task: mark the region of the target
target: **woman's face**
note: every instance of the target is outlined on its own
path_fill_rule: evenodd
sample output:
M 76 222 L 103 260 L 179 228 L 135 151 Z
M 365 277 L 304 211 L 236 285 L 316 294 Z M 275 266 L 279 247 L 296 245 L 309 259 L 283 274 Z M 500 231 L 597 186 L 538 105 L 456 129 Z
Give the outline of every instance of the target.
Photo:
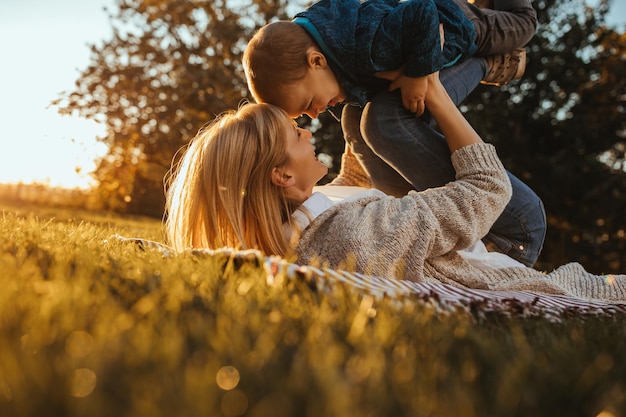
M 313 135 L 308 130 L 302 129 L 294 125 L 290 119 L 285 119 L 286 147 L 288 157 L 288 161 L 282 168 L 287 175 L 291 176 L 293 183 L 292 187 L 296 189 L 299 196 L 301 192 L 308 198 L 312 193 L 313 187 L 328 173 L 328 168 L 318 160 L 315 154 L 315 148 L 311 141 Z

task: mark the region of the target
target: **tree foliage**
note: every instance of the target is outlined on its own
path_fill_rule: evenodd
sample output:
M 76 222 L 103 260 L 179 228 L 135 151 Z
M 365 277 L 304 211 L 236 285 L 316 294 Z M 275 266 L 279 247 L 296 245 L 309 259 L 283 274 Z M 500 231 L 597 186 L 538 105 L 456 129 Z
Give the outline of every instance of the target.
M 486 140 L 495 143 L 507 167 L 532 187 L 543 199 L 549 219 L 549 231 L 539 266 L 548 269 L 570 260 L 577 260 L 596 273 L 626 271 L 626 220 L 623 215 L 626 207 L 626 183 L 624 159 L 626 152 L 626 35 L 606 27 L 604 19 L 611 0 L 603 0 L 593 9 L 576 0 L 534 0 L 540 23 L 537 34 L 527 47 L 529 59 L 524 79 L 501 88 L 481 87 L 468 99 L 463 108 L 473 124 Z M 248 95 L 240 60 L 246 42 L 258 27 L 275 18 L 290 18 L 306 1 L 262 0 L 118 0 L 116 11 L 111 17 L 114 33 L 112 39 L 92 48 L 92 62 L 77 81 L 75 91 L 66 94 L 56 103 L 63 114 L 73 112 L 106 123 L 107 135 L 101 139 L 110 149 L 95 171 L 100 196 L 105 206 L 115 210 L 161 216 L 164 202 L 163 179 L 177 150 L 191 139 L 201 126 L 223 111 L 237 107 Z M 337 170 L 343 145 L 339 124 L 327 113 L 313 124 L 319 150 L 332 158 L 331 178 Z
M 216 115 L 237 106 L 248 94 L 241 66 L 241 53 L 253 31 L 270 19 L 278 17 L 286 18 L 287 0 L 264 1 L 256 0 L 118 0 L 116 14 L 110 16 L 114 31 L 112 39 L 99 46 L 92 46 L 91 63 L 76 82 L 76 89 L 57 102 L 62 113 L 77 112 L 83 116 L 99 120 L 107 125 L 107 135 L 101 139 L 108 147 L 108 152 L 96 168 L 95 176 L 99 183 L 98 192 L 106 207 L 116 210 L 161 216 L 164 204 L 163 177 L 170 167 L 176 151 L 193 137 L 199 129 Z

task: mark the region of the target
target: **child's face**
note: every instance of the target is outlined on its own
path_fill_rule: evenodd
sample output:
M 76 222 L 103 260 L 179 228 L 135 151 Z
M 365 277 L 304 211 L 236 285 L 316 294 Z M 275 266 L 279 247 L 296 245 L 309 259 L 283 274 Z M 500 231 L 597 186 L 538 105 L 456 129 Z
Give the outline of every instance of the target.
M 301 82 L 285 88 L 282 103 L 275 103 L 286 111 L 290 117 L 298 117 L 304 113 L 314 119 L 328 107 L 332 107 L 337 104 L 345 101 L 345 92 L 330 67 L 327 65 L 309 67 L 306 76 Z
M 328 168 L 318 160 L 315 154 L 315 146 L 311 143 L 312 135 L 310 131 L 298 127 L 290 120 L 286 118 L 285 123 L 286 141 L 288 158 L 288 162 L 283 168 L 293 181 L 293 186 L 298 192 L 294 195 L 303 195 L 306 199 L 312 194 L 312 190 L 319 180 L 327 174 Z

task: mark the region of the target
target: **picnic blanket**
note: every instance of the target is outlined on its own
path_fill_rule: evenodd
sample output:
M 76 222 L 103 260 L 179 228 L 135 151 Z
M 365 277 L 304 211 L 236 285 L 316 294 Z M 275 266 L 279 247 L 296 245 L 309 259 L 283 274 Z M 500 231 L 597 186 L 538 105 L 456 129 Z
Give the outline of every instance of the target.
M 347 271 L 327 269 L 291 263 L 279 257 L 267 256 L 256 250 L 237 250 L 229 248 L 216 249 L 218 250 L 196 249 L 190 250 L 194 255 L 216 257 L 239 263 L 252 262 L 256 265 L 262 265 L 265 271 L 267 285 L 273 285 L 280 279 L 304 280 L 318 291 L 325 291 L 341 285 L 378 299 L 391 298 L 401 302 L 420 300 L 431 304 L 441 313 L 463 310 L 474 315 L 482 315 L 492 312 L 525 317 L 540 316 L 556 321 L 569 316 L 603 316 L 626 317 L 626 302 L 594 300 L 577 297 L 542 293 L 534 291 L 503 291 L 463 288 L 441 283 L 421 283 L 404 280 L 394 280 Z M 112 237 L 118 241 L 136 244 L 143 249 L 159 250 L 164 256 L 174 256 L 175 252 L 172 248 L 159 242 L 138 238 L 127 238 L 117 235 Z

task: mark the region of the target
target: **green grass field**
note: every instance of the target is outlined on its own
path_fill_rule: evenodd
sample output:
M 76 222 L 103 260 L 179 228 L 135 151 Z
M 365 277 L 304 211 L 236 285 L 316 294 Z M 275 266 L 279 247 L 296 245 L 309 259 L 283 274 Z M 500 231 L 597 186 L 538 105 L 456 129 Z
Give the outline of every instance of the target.
M 290 279 L 272 287 L 266 283 L 264 269 L 252 263 L 236 263 L 226 258 L 204 258 L 187 255 L 169 257 L 109 238 L 113 234 L 161 240 L 160 224 L 154 220 L 119 217 L 105 214 L 3 204 L 0 223 L 0 416 L 255 416 L 279 417 L 338 416 L 592 416 L 605 417 L 626 415 L 626 327 L 623 319 L 569 317 L 558 323 L 538 318 L 512 318 L 502 315 L 441 314 L 420 301 L 399 303 L 389 299 L 376 301 L 353 290 L 339 286 L 328 292 L 313 291 L 306 283 Z

